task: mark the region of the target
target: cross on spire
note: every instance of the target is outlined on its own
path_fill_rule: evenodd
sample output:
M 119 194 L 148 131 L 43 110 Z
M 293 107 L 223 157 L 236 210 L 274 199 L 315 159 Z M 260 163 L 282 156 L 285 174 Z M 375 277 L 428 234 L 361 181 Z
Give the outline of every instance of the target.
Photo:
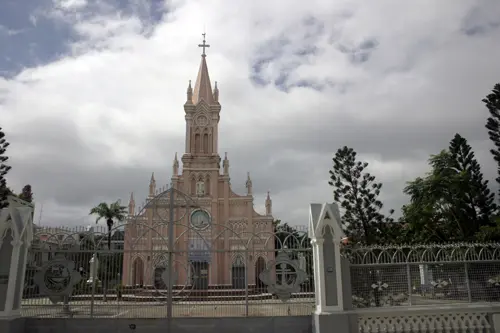
M 204 57 L 206 56 L 205 49 L 206 48 L 210 47 L 210 45 L 206 43 L 205 36 L 206 38 L 206 33 L 203 33 L 202 36 L 203 36 L 203 40 L 202 44 L 199 44 L 198 47 L 202 47 L 202 56 Z

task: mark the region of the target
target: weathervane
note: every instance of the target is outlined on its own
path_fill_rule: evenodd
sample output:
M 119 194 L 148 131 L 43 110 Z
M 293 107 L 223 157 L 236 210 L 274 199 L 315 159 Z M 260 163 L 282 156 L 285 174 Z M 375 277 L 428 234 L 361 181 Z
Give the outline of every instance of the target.
M 203 40 L 202 44 L 199 44 L 198 47 L 202 47 L 202 56 L 204 57 L 206 56 L 205 49 L 206 48 L 210 47 L 210 45 L 206 43 L 205 36 L 206 38 L 206 33 L 203 33 L 202 36 L 203 36 Z

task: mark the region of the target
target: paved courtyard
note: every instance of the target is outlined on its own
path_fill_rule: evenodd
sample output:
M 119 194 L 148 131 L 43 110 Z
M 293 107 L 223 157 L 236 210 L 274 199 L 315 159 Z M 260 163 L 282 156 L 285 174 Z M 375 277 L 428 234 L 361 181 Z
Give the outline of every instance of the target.
M 155 302 L 122 302 L 110 301 L 105 303 L 101 301 L 95 301 L 92 310 L 90 301 L 85 301 L 71 302 L 69 305 L 69 313 L 64 308 L 62 304 L 53 305 L 48 299 L 33 299 L 28 302 L 24 302 L 22 309 L 22 315 L 26 317 L 36 317 L 40 318 L 53 317 L 64 317 L 83 318 L 91 316 L 91 310 L 93 317 L 110 318 L 165 318 L 167 314 L 166 304 Z M 284 303 L 279 300 L 250 301 L 248 305 L 248 311 L 244 302 L 227 302 L 221 303 L 209 302 L 182 302 L 173 304 L 173 317 L 229 317 L 252 316 L 278 316 L 301 315 L 310 315 L 314 309 L 314 300 L 302 299 L 297 299 Z
M 26 317 L 35 317 L 39 318 L 58 317 L 86 318 L 90 317 L 105 318 L 167 318 L 167 307 L 165 303 L 157 302 L 118 302 L 114 300 L 106 302 L 99 300 L 94 301 L 92 306 L 90 300 L 70 302 L 69 306 L 66 310 L 61 302 L 55 305 L 47 298 L 40 298 L 23 300 L 22 315 Z M 247 307 L 244 301 L 202 302 L 187 301 L 173 303 L 173 317 L 230 317 L 253 316 L 286 316 L 309 315 L 314 311 L 314 298 L 298 298 L 283 302 L 275 299 L 261 300 L 250 300 Z M 444 299 L 433 299 L 412 294 L 412 306 L 442 305 L 468 303 L 463 301 Z

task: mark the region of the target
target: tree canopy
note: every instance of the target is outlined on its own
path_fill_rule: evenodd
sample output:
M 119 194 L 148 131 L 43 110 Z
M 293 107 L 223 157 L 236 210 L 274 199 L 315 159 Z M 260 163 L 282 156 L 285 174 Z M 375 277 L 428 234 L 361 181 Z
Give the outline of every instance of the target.
M 449 143 L 448 148 L 429 158 L 430 171 L 423 176 L 408 182 L 403 192 L 409 196 L 409 203 L 403 206 L 401 211 L 402 215 L 397 221 L 381 212 L 383 204 L 379 198 L 383 184 L 376 181 L 375 176 L 366 171 L 369 163 L 357 160 L 357 155 L 353 148 L 344 147 L 338 150 L 333 159 L 333 168 L 330 172 L 329 184 L 333 187 L 334 201 L 338 203 L 343 212 L 342 224 L 351 244 L 428 243 L 488 241 L 500 241 L 500 219 L 497 214 L 498 208 L 495 202 L 495 194 L 490 190 L 488 180 L 484 179 L 480 166 L 470 145 L 460 134 L 456 134 Z
M 429 162 L 431 169 L 424 177 L 419 177 L 408 183 L 404 191 L 410 198 L 410 203 L 404 206 L 402 221 L 407 224 L 408 231 L 412 236 L 408 241 L 421 243 L 459 241 L 475 241 L 482 227 L 492 226 L 491 217 L 495 210 L 494 195 L 488 187 L 488 181 L 484 179 L 480 166 L 467 140 L 457 133 L 450 143 L 448 149 L 430 157 Z
M 33 196 L 32 189 L 31 185 L 28 184 L 24 186 L 21 192 L 18 196 L 21 199 L 28 202 L 33 202 Z
M 121 205 L 119 200 L 108 205 L 106 202 L 102 202 L 90 210 L 90 215 L 97 215 L 96 224 L 102 219 L 105 219 L 108 229 L 108 248 L 112 247 L 111 246 L 111 230 L 115 221 L 121 222 L 125 220 L 127 215 L 127 207 Z
M 403 191 L 409 198 L 409 202 L 401 208 L 401 217 L 396 221 L 390 215 L 386 216 L 382 213 L 383 203 L 379 198 L 383 184 L 376 181 L 374 176 L 366 171 L 369 166 L 367 162 L 357 160 L 357 155 L 353 148 L 344 147 L 338 150 L 333 159 L 333 167 L 331 171 L 329 184 L 333 187 L 333 198 L 339 205 L 343 214 L 342 219 L 343 227 L 351 243 L 379 244 L 384 243 L 430 243 L 490 241 L 500 241 L 500 220 L 499 207 L 496 203 L 495 196 L 488 181 L 484 176 L 472 148 L 464 137 L 457 132 L 446 148 L 429 157 L 428 163 L 430 169 L 426 174 L 408 182 Z M 486 128 L 493 147 L 490 151 L 497 166 L 496 190 L 500 199 L 500 83 L 482 100 L 489 112 L 486 122 Z

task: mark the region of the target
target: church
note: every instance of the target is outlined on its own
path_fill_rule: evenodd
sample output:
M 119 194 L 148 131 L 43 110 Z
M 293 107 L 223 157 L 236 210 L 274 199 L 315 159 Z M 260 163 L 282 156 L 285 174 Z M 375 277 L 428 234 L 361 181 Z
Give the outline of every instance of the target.
M 241 289 L 262 284 L 258 277 L 269 261 L 274 259 L 274 247 L 272 205 L 269 192 L 265 201 L 265 214 L 259 214 L 254 209 L 254 200 L 252 192 L 252 181 L 248 172 L 246 183 L 246 193 L 241 195 L 234 193 L 231 188 L 228 156 L 226 152 L 223 161 L 218 151 L 221 108 L 219 101 L 219 91 L 216 81 L 212 89 L 207 63 L 205 35 L 203 33 L 203 43 L 199 45 L 203 50 L 197 78 L 193 88 L 190 80 L 184 107 L 185 125 L 185 151 L 181 158 L 182 170 L 176 152 L 172 166 L 171 187 L 196 201 L 197 207 L 187 212 L 181 207 L 174 209 L 175 220 L 174 229 L 174 284 L 178 287 L 186 285 L 196 289 Z M 123 276 L 123 284 L 127 286 L 139 285 L 154 286 L 158 289 L 165 289 L 163 276 L 167 268 L 168 244 L 168 219 L 161 215 L 167 215 L 168 207 L 162 208 L 160 213 L 156 205 L 146 204 L 139 212 L 135 212 L 135 201 L 132 193 L 129 204 L 129 217 L 125 229 Z M 149 186 L 149 195 L 146 202 L 158 201 L 164 191 L 157 189 L 153 173 Z

